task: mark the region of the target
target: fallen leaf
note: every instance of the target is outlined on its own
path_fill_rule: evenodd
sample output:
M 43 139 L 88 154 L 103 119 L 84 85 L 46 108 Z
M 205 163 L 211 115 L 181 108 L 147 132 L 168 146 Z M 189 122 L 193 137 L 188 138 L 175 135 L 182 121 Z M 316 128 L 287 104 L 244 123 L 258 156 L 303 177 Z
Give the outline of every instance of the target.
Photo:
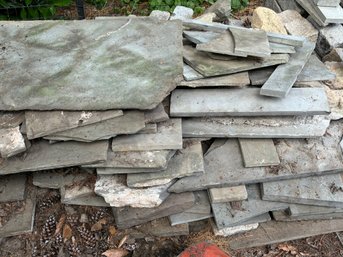
M 117 231 L 115 227 L 114 226 L 110 226 L 109 229 L 109 233 L 112 237 L 113 236 L 115 235 Z
M 118 245 L 118 249 L 119 248 L 123 245 L 124 245 L 124 244 L 127 240 L 128 239 L 128 235 L 125 235 L 121 240 Z
M 286 244 L 280 244 L 279 246 L 278 244 L 278 249 L 283 251 L 291 253 L 293 255 L 297 254 L 297 248 L 293 246 Z
M 127 255 L 128 253 L 128 251 L 120 248 L 116 249 L 112 249 L 105 251 L 107 252 L 102 253 L 102 255 L 105 255 L 107 257 L 123 257 Z
M 62 229 L 66 219 L 66 217 L 64 213 L 60 218 L 58 224 L 57 222 L 56 229 L 54 235 L 56 235 L 60 233 Z
M 64 242 L 68 241 L 72 236 L 72 231 L 71 227 L 67 224 L 65 224 L 65 226 L 63 228 L 63 236 Z
M 104 218 L 102 219 L 101 219 L 97 222 L 91 227 L 91 231 L 97 231 L 101 230 L 103 225 L 107 224 L 107 220 Z

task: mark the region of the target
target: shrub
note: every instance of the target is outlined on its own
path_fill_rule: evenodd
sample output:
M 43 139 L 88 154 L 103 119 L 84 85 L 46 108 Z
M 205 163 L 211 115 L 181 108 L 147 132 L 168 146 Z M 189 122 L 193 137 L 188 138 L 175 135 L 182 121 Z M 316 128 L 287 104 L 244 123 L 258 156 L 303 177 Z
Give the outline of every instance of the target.
M 242 9 L 243 8 L 247 7 L 247 6 L 249 2 L 249 0 L 231 0 L 231 7 L 233 11 L 237 11 Z

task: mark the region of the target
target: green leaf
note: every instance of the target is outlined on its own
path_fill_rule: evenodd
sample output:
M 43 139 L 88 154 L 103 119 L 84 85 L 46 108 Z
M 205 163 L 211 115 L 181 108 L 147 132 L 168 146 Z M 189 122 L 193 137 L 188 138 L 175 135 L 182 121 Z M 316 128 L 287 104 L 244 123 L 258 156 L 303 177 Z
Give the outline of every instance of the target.
M 39 18 L 39 13 L 37 9 L 35 8 L 28 8 L 28 16 L 32 18 L 37 19 Z
M 54 6 L 58 7 L 62 7 L 67 6 L 71 4 L 71 0 L 54 0 L 53 3 Z
M 51 15 L 54 15 L 56 12 L 56 8 L 53 6 L 52 6 L 48 8 Z
M 21 19 L 25 20 L 27 17 L 27 13 L 25 9 L 23 9 L 25 8 L 21 9 L 20 14 Z
M 32 0 L 25 0 L 26 7 L 27 6 L 29 6 L 32 2 Z
M 41 7 L 39 8 L 38 9 L 38 10 L 42 17 L 45 19 L 49 18 L 51 15 L 50 11 L 48 7 Z

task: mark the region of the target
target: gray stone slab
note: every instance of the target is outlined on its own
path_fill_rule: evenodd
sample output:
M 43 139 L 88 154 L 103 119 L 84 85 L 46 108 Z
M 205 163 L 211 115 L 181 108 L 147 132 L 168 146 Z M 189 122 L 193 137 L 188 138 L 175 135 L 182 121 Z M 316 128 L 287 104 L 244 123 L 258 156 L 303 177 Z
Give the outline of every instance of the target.
M 67 142 L 51 144 L 44 140 L 32 143 L 32 145 L 23 156 L 14 156 L 10 158 L 0 160 L 0 174 L 3 175 L 8 174 L 51 169 L 74 166 L 85 164 L 89 164 L 104 161 L 106 161 L 107 157 L 108 141 L 100 141 L 93 143 Z
M 342 47 L 343 45 L 343 26 L 340 24 L 329 24 L 331 25 L 322 28 L 318 27 L 317 28 L 319 31 L 319 37 L 317 43 L 316 52 L 322 57 L 323 57 L 330 52 L 333 48 L 338 47 Z
M 151 109 L 157 106 L 176 86 L 177 81 L 182 79 L 182 40 L 181 23 L 177 21 L 162 21 L 149 18 L 122 17 L 108 20 L 56 21 L 37 21 L 1 22 L 0 38 L 5 39 L 0 42 L 5 48 L 2 52 L 4 69 L 0 73 L 1 78 L 0 91 L 1 96 L 0 109 L 5 110 L 20 110 L 24 109 L 45 110 L 98 110 L 121 109 Z
M 1 176 L 0 179 L 0 202 L 2 202 L 21 201 L 25 199 L 26 193 L 26 186 L 27 176 L 23 174 L 14 174 L 16 175 Z
M 105 140 L 120 134 L 134 134 L 146 127 L 145 126 L 145 120 L 146 120 L 144 112 L 136 111 L 126 111 L 123 116 L 118 117 L 106 120 L 85 126 L 75 128 L 64 131 L 58 132 L 44 137 L 45 139 L 54 140 L 60 140 L 67 141 L 72 140 L 77 141 L 90 142 L 98 140 Z
M 38 187 L 44 188 L 55 189 L 59 189 L 66 186 L 70 186 L 74 184 L 79 184 L 83 181 L 87 180 L 88 179 L 90 175 L 86 172 L 82 172 L 74 173 L 75 172 L 66 173 L 62 171 L 58 171 L 52 170 L 54 171 L 45 171 L 35 172 L 32 174 L 33 178 L 32 180 L 34 185 Z
M 298 76 L 301 72 L 305 65 L 309 59 L 315 47 L 315 44 L 308 41 L 306 41 L 302 47 L 297 49 L 296 53 L 291 55 L 289 61 L 285 64 L 279 65 L 272 74 L 266 82 L 261 89 L 261 95 L 271 96 L 276 97 L 286 97 L 290 91 L 290 90 L 296 81 Z
M 302 15 L 306 14 L 305 10 L 294 0 L 276 0 L 278 4 L 282 10 L 282 11 L 289 10 L 294 10 L 301 14 Z
M 280 34 L 269 32 L 267 33 L 270 44 L 271 43 L 276 43 L 288 45 L 296 47 L 302 47 L 306 38 L 302 36 L 288 35 Z
M 139 173 L 139 174 L 143 173 L 147 173 L 149 174 L 155 172 L 161 172 L 166 170 L 167 168 L 167 164 L 165 167 L 159 168 L 97 168 L 97 174 L 102 175 L 124 174 L 135 174 Z
M 183 53 L 184 53 L 184 59 L 187 64 L 204 76 L 207 77 L 226 75 L 249 70 L 254 69 L 276 65 L 287 62 L 289 58 L 288 54 L 273 54 L 269 57 L 259 60 L 252 58 L 238 58 L 230 60 L 219 60 L 208 58 L 208 56 L 205 52 L 197 51 L 194 47 L 185 45 Z
M 20 127 L 15 127 L 13 128 L 6 128 L 0 129 L 0 154 L 2 158 L 7 158 L 16 155 L 25 151 L 26 151 L 25 139 L 24 138 L 20 131 Z
M 283 12 L 282 11 L 282 10 L 277 1 L 275 0 L 265 0 L 264 5 L 264 7 L 266 7 L 273 10 L 277 13 Z
M 171 15 L 170 20 L 174 20 L 179 19 L 179 20 L 190 19 L 192 18 L 194 12 L 192 8 L 190 8 L 183 6 L 179 5 L 175 7 L 172 14 Z
M 248 198 L 248 194 L 245 185 L 239 185 L 241 186 L 228 187 L 216 188 L 212 188 L 208 189 L 208 193 L 210 198 L 211 203 L 225 203 L 229 202 L 246 200 Z
M 242 154 L 245 167 L 256 167 L 267 166 L 280 165 L 280 160 L 276 148 L 272 139 L 244 139 L 240 138 L 239 141 L 240 147 Z
M 163 185 L 152 187 L 140 189 L 134 189 L 127 187 L 126 182 L 126 177 L 123 175 L 98 175 L 94 191 L 96 194 L 102 196 L 108 204 L 113 207 L 121 207 L 128 206 L 140 208 L 151 208 L 159 206 L 169 195 L 167 190 L 173 182 L 171 182 Z
M 130 207 L 118 208 L 112 208 L 113 212 L 116 222 L 116 226 L 121 229 L 132 227 L 138 225 L 143 224 L 152 220 L 157 219 L 177 213 L 182 212 L 192 207 L 195 203 L 195 197 L 193 193 L 183 193 L 181 194 L 171 194 L 160 206 L 153 208 L 134 208 Z
M 136 133 L 140 134 L 153 134 L 157 133 L 158 129 L 157 128 L 157 124 L 155 123 L 147 123 L 149 124 L 145 124 L 145 128 L 144 128 Z
M 214 221 L 212 221 L 211 224 L 213 232 L 215 236 L 221 236 L 226 237 L 234 235 L 239 233 L 243 233 L 252 230 L 257 229 L 259 225 L 259 223 L 252 223 L 245 225 L 241 225 L 219 229 L 218 228 Z
M 205 78 L 196 80 L 188 81 L 181 81 L 178 86 L 182 86 L 194 88 L 203 87 L 242 87 L 250 85 L 250 81 L 249 77 L 248 72 L 242 72 L 234 74 L 221 76 L 210 78 Z
M 199 192 L 194 192 L 195 198 L 195 204 L 190 208 L 182 212 L 170 215 L 169 218 L 170 224 L 173 226 L 202 220 L 207 219 L 212 217 L 211 206 L 209 200 L 208 195 L 206 191 L 197 191 Z
M 284 53 L 291 54 L 296 52 L 294 47 L 292 46 L 286 45 L 275 43 L 270 43 L 270 48 L 272 53 Z
M 172 119 L 158 124 L 158 132 L 155 134 L 140 134 L 123 136 L 119 136 L 113 139 L 112 144 L 112 149 L 114 152 L 123 151 L 136 151 L 159 150 L 182 149 L 182 130 L 181 119 Z
M 221 32 L 221 33 L 209 31 L 184 31 L 183 33 L 184 37 L 188 39 L 190 41 L 195 44 L 201 44 L 208 43 L 217 38 L 221 36 L 224 31 Z M 231 45 L 230 47 L 232 48 L 235 47 Z M 234 51 L 234 49 L 231 50 Z
M 16 127 L 23 123 L 25 121 L 25 117 L 24 112 L 8 112 L 0 111 L 0 129 L 5 128 L 11 128 Z
M 69 111 L 29 111 L 25 112 L 25 118 L 26 132 L 28 139 L 32 139 L 45 136 L 51 134 L 58 132 L 63 131 L 74 128 L 88 125 L 124 115 L 123 114 L 122 110 L 114 111 L 93 112 L 79 111 L 81 112 Z
M 177 89 L 173 91 L 171 98 L 170 111 L 170 115 L 174 117 L 231 116 L 276 116 L 328 114 L 330 111 L 326 94 L 324 88 L 295 88 L 290 91 L 287 98 L 274 98 L 264 97 L 259 94 L 260 89 L 254 88 L 231 88 L 229 89 Z
M 150 13 L 149 17 L 151 17 L 161 20 L 169 20 L 170 16 L 170 13 L 166 11 L 154 10 Z
M 339 0 L 313 0 L 314 3 L 319 6 L 329 6 L 333 7 L 337 6 L 342 2 Z
M 197 118 L 183 119 L 182 130 L 183 128 L 183 137 L 202 137 L 237 138 L 306 138 L 319 137 L 324 135 L 330 123 L 330 119 L 325 116 L 289 116 L 285 117 L 251 117 L 213 118 Z
M 343 23 L 343 10 L 341 6 L 339 5 L 337 5 L 333 7 L 331 6 L 317 6 L 318 13 L 320 18 L 321 19 L 326 23 Z
M 330 207 L 343 208 L 343 193 L 339 189 L 343 187 L 342 174 L 330 174 L 332 175 L 319 176 L 304 178 L 293 179 L 281 181 L 269 182 L 263 183 L 261 189 L 263 200 L 279 201 L 288 203 L 292 203 L 312 205 L 325 206 Z
M 307 12 L 315 22 L 317 24 L 320 26 L 327 26 L 328 24 L 328 23 L 321 19 L 319 14 L 318 12 L 318 8 L 315 7 L 317 7 L 312 1 L 304 0 L 296 0 L 298 4 L 302 6 Z
M 165 110 L 165 109 L 162 103 L 155 108 L 155 109 L 148 111 L 145 112 L 145 118 L 147 123 L 155 123 L 165 121 L 169 119 L 169 117 Z
M 306 216 L 298 217 L 294 217 L 290 216 L 284 211 L 274 211 L 273 213 L 272 211 L 273 218 L 277 221 L 283 221 L 287 222 L 292 221 L 299 221 L 318 220 L 323 220 L 338 219 L 342 219 L 343 217 L 343 213 L 339 213 L 319 214 L 315 214 Z
M 295 204 L 290 204 L 288 211 L 291 216 L 293 217 L 297 217 L 301 218 L 302 216 L 317 215 L 323 215 L 337 213 L 343 213 L 343 209 L 339 208 L 328 207 L 320 206 L 309 205 Z
M 205 173 L 198 176 L 183 178 L 179 180 L 169 188 L 169 192 L 181 192 L 199 190 L 207 188 L 229 186 L 234 186 L 242 184 L 248 184 L 312 176 L 338 173 L 343 171 L 343 161 L 342 152 L 339 145 L 341 138 L 342 125 L 338 122 L 332 122 L 326 133 L 322 138 L 302 140 L 303 139 L 289 139 L 277 140 L 276 145 L 277 150 L 281 162 L 279 166 L 271 167 L 266 167 L 244 168 L 243 161 L 239 147 L 238 140 L 232 139 L 225 140 L 221 139 L 216 140 L 204 156 L 205 168 Z
M 200 79 L 204 78 L 203 77 L 203 76 L 188 65 L 186 64 L 184 64 L 183 69 L 183 76 L 186 81 L 190 81 Z
M 177 153 L 173 156 L 169 162 L 166 170 L 158 172 L 149 173 L 127 174 L 127 185 L 134 188 L 139 187 L 148 187 L 166 184 L 177 178 L 180 178 L 200 174 L 204 172 L 203 154 L 201 142 L 199 141 L 189 140 L 184 142 L 184 146 L 182 150 L 177 151 Z
M 63 187 L 60 189 L 61 197 L 61 202 L 62 204 L 73 205 L 90 206 L 103 207 L 110 207 L 110 205 L 104 201 L 106 200 L 100 196 L 95 194 L 93 189 L 87 186 L 84 186 L 80 188 L 79 186 L 66 186 L 68 187 Z
M 274 67 L 268 67 L 260 69 L 253 70 L 249 71 L 249 75 L 250 81 L 252 86 L 258 86 L 262 85 L 267 81 L 274 71 L 276 67 L 272 66 Z

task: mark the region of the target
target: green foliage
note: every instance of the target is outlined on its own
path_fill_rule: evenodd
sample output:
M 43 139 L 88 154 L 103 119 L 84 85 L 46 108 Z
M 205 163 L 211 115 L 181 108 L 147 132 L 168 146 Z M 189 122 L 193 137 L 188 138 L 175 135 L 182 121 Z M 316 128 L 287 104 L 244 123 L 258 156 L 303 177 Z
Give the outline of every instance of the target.
M 243 8 L 247 7 L 248 3 L 249 5 L 249 0 L 231 0 L 231 7 L 233 11 L 237 11 L 243 9 Z
M 55 15 L 57 7 L 62 7 L 70 5 L 72 2 L 72 0 L 0 0 L 0 20 L 4 20 L 21 19 L 25 20 L 28 19 L 46 19 L 50 18 Z
M 98 9 L 101 9 L 105 7 L 107 3 L 107 0 L 87 0 L 87 2 L 93 5 Z

